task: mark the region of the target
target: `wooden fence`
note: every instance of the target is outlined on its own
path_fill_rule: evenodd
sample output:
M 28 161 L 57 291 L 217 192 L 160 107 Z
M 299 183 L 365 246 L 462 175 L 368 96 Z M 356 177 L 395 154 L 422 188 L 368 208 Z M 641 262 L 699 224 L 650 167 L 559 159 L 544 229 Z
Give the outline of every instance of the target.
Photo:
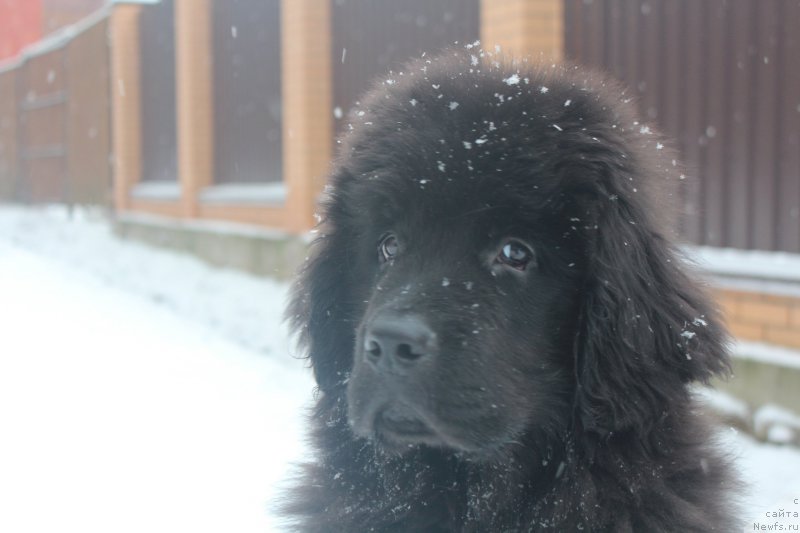
M 631 86 L 645 116 L 676 140 L 693 176 L 681 193 L 689 215 L 682 230 L 689 241 L 712 246 L 800 252 L 800 61 L 800 0 L 564 0 L 564 52 L 568 59 L 604 68 Z M 290 2 L 266 0 L 255 6 L 245 0 L 212 1 L 209 52 L 213 98 L 207 111 L 213 114 L 210 178 L 202 186 L 257 184 L 277 185 L 292 172 L 283 135 L 289 115 L 309 112 L 311 103 L 286 111 L 293 94 L 285 93 L 285 78 L 301 59 L 333 67 L 317 84 L 322 88 L 314 110 L 320 124 L 333 118 L 334 130 L 340 130 L 348 110 L 370 80 L 423 51 L 431 52 L 455 41 L 473 41 L 481 30 L 480 0 L 375 0 L 330 0 L 330 14 L 317 31 L 325 36 L 326 60 L 296 57 L 297 51 L 282 48 L 288 37 L 279 24 Z M 125 91 L 126 87 L 109 86 L 108 8 L 29 49 L 17 63 L 0 65 L 0 197 L 36 202 L 51 201 L 106 203 L 110 195 L 111 169 L 110 129 L 110 91 Z M 142 171 L 134 182 L 169 181 L 177 185 L 176 66 L 173 0 L 142 9 L 137 64 L 141 65 L 141 80 L 127 90 L 141 90 L 141 150 L 133 154 Z M 296 151 L 299 163 L 304 163 L 306 146 Z M 255 211 L 247 220 L 263 218 Z
M 565 0 L 566 55 L 571 60 L 604 68 L 628 84 L 639 101 L 643 114 L 680 143 L 678 147 L 696 178 L 683 193 L 689 214 L 683 230 L 688 239 L 699 244 L 740 248 L 800 252 L 800 61 L 800 3 L 796 0 Z
M 359 0 L 332 0 L 331 26 L 332 30 L 333 99 L 337 130 L 342 130 L 348 112 L 358 98 L 378 76 L 385 76 L 390 69 L 398 69 L 404 62 L 425 52 L 429 54 L 457 42 L 464 43 L 473 42 L 479 38 L 480 18 L 479 0 L 406 0 L 402 1 L 382 0 L 367 2 Z
M 108 204 L 111 194 L 109 67 L 107 36 L 108 17 L 104 10 L 68 30 L 60 32 L 27 50 L 20 60 L 0 67 L 0 197 L 29 202 L 52 202 Z

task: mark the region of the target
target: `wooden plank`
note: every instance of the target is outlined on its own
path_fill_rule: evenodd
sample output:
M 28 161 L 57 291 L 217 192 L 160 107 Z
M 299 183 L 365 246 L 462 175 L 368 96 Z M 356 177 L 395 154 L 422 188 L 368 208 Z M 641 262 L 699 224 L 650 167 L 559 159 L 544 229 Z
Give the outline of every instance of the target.
M 377 76 L 385 76 L 391 70 L 398 71 L 408 59 L 419 56 L 423 53 L 431 54 L 458 41 L 462 45 L 479 39 L 479 0 L 442 0 L 435 2 L 420 0 L 365 2 L 361 0 L 337 0 L 331 3 L 332 17 L 331 23 L 332 33 L 331 62 L 333 69 L 333 101 L 336 131 L 342 131 L 346 125 L 348 112 Z
M 211 3 L 213 13 L 214 87 L 214 124 L 215 134 L 214 183 L 244 183 L 280 181 L 282 177 L 281 56 L 280 0 L 262 0 L 258 2 L 238 0 Z
M 705 152 L 702 166 L 700 170 L 704 184 L 703 208 L 704 212 L 704 235 L 702 241 L 706 245 L 719 246 L 727 243 L 726 190 L 728 178 L 728 163 L 730 156 L 729 134 L 732 121 L 729 116 L 730 85 L 726 66 L 730 52 L 728 41 L 729 10 L 725 1 L 716 0 L 710 4 L 705 27 L 700 29 L 704 34 L 701 43 L 707 43 L 698 50 L 707 52 L 705 67 L 705 99 L 706 103 L 704 119 L 698 132 L 697 142 L 701 150 Z
M 753 218 L 751 244 L 756 249 L 775 250 L 777 242 L 777 213 L 778 141 L 777 137 L 780 81 L 778 48 L 779 26 L 779 0 L 762 0 L 756 13 L 755 57 L 753 63 L 754 72 L 751 79 L 754 86 L 753 102 L 754 110 L 752 129 L 754 133 L 750 181 L 752 188 L 751 198 Z
M 662 46 L 663 20 L 663 3 L 659 0 L 648 0 L 640 5 L 641 41 L 639 45 L 641 52 L 640 60 L 641 74 L 640 78 L 641 90 L 641 98 L 640 105 L 643 119 L 652 124 L 659 118 L 661 93 L 663 92 L 664 47 Z
M 751 230 L 753 220 L 751 196 L 752 156 L 753 137 L 752 133 L 754 92 L 753 85 L 755 58 L 754 40 L 756 17 L 756 4 L 746 0 L 740 0 L 730 4 L 730 23 L 727 29 L 727 87 L 731 97 L 726 113 L 728 117 L 726 132 L 729 136 L 726 146 L 727 150 L 728 178 L 725 191 L 727 215 L 725 219 L 726 236 L 721 244 L 738 248 L 747 249 L 752 245 Z
M 779 149 L 777 222 L 777 248 L 789 252 L 800 252 L 800 65 L 797 60 L 800 55 L 800 2 L 782 2 L 780 17 L 780 66 L 777 70 L 781 73 L 779 109 L 779 124 L 777 138 Z
M 704 185 L 708 178 L 706 170 L 706 151 L 699 141 L 705 129 L 706 101 L 706 75 L 708 62 L 706 44 L 706 30 L 708 23 L 708 9 L 705 2 L 683 1 L 680 9 L 678 26 L 685 28 L 684 45 L 680 50 L 682 69 L 681 86 L 677 92 L 679 101 L 675 115 L 680 116 L 681 129 L 678 135 L 679 145 L 686 169 L 683 191 L 685 208 L 687 215 L 683 227 L 685 237 L 692 242 L 702 244 L 706 242 L 704 225 L 705 215 L 705 189 Z
M 142 160 L 141 181 L 176 181 L 178 176 L 177 161 L 177 141 L 175 83 L 176 64 L 175 59 L 174 9 L 173 0 L 165 0 L 159 4 L 142 6 L 140 22 L 141 86 L 141 154 Z

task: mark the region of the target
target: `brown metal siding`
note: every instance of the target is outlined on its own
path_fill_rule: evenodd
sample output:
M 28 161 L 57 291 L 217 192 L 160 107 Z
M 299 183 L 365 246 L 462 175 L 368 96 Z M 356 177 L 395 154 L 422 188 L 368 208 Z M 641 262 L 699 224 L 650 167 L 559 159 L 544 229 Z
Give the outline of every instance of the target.
M 800 3 L 796 0 L 565 0 L 566 56 L 572 60 L 604 68 L 630 85 L 644 115 L 677 141 L 690 170 L 699 178 L 688 180 L 682 192 L 688 215 L 682 226 L 687 239 L 702 244 L 800 252 L 800 77 L 800 26 Z
M 777 238 L 777 249 L 800 251 L 800 191 L 800 124 L 800 69 L 797 64 L 800 53 L 800 10 L 796 3 L 782 4 L 779 14 L 780 26 L 778 53 L 775 70 L 778 74 L 779 98 L 777 102 L 778 107 L 777 142 L 778 151 L 777 162 L 778 183 L 777 188 L 777 225 L 780 229 Z
M 143 6 L 140 18 L 142 139 L 142 181 L 177 181 L 177 159 L 175 75 L 174 13 L 173 0 L 162 0 L 159 4 Z
M 248 0 L 228 0 L 213 3 L 215 172 L 214 179 L 216 183 L 246 183 L 280 181 L 282 173 L 281 68 L 280 0 L 262 0 L 256 3 Z
M 332 35 L 333 103 L 337 119 L 335 123 L 337 130 L 341 128 L 348 112 L 360 94 L 366 90 L 373 79 L 401 66 L 411 57 L 418 57 L 422 52 L 432 53 L 457 41 L 461 43 L 472 42 L 479 38 L 479 0 L 382 0 L 366 1 L 361 0 L 332 0 Z

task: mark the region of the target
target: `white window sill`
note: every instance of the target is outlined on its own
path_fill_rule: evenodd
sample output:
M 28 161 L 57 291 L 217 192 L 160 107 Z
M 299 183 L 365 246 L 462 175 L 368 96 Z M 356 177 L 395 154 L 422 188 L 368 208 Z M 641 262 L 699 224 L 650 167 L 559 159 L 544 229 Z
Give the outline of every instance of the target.
M 199 199 L 203 204 L 237 204 L 280 206 L 285 203 L 287 193 L 285 185 L 281 182 L 263 184 L 228 184 L 211 186 L 200 192 Z
M 181 192 L 180 186 L 177 181 L 155 181 L 151 182 L 141 182 L 135 185 L 131 190 L 131 197 L 136 199 L 162 201 L 175 201 L 180 200 Z

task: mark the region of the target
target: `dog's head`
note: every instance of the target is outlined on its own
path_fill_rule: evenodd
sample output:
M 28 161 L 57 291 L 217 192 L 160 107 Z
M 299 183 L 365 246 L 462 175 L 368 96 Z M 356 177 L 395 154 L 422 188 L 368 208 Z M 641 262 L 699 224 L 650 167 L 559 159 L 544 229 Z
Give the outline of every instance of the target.
M 483 456 L 529 435 L 585 431 L 601 434 L 633 428 L 642 431 L 659 418 L 666 403 L 684 394 L 685 384 L 725 370 L 724 335 L 714 312 L 683 271 L 661 221 L 653 215 L 668 198 L 658 185 L 679 178 L 659 139 L 633 117 L 619 92 L 601 79 L 560 68 L 535 69 L 494 63 L 473 54 L 452 53 L 413 65 L 377 86 L 355 113 L 332 179 L 321 236 L 299 282 L 288 314 L 307 345 L 321 391 L 346 400 L 348 420 L 354 432 L 398 452 L 420 443 Z

